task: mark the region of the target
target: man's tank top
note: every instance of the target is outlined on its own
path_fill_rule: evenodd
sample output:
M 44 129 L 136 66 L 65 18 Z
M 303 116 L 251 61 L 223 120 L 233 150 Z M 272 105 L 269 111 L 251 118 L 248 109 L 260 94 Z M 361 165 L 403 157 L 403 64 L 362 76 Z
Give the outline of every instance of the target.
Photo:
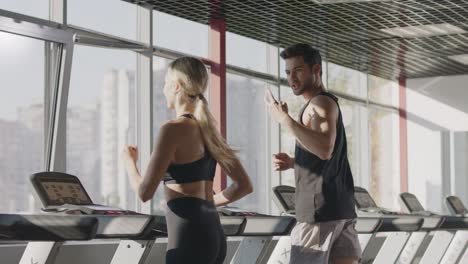
M 327 96 L 333 99 L 337 104 L 339 110 L 339 114 L 336 126 L 336 137 L 332 156 L 330 160 L 323 160 L 307 150 L 296 140 L 295 155 L 295 164 L 294 164 L 296 188 L 296 217 L 297 221 L 310 223 L 355 218 L 354 187 L 353 179 L 347 156 L 347 145 L 341 110 L 339 109 L 338 98 L 331 94 L 326 92 L 322 92 L 316 96 Z M 298 122 L 302 124 L 302 116 L 310 101 L 300 111 Z

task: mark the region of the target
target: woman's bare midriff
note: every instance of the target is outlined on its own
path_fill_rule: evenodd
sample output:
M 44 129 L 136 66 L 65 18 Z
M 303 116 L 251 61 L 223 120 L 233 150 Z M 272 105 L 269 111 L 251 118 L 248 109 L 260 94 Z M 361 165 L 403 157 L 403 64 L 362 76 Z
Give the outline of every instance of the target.
M 210 181 L 199 181 L 195 182 L 182 184 L 165 184 L 165 193 L 166 201 L 169 201 L 173 199 L 185 197 L 193 197 L 209 201 L 213 201 L 213 192 L 212 194 L 213 187 L 213 183 Z

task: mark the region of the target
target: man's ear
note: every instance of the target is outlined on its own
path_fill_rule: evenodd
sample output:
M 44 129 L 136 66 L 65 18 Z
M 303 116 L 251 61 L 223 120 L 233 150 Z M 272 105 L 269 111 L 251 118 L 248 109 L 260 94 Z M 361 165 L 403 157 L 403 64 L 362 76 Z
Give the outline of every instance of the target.
M 322 71 L 321 66 L 318 64 L 314 64 L 312 68 L 313 73 L 316 77 L 317 75 L 320 76 L 320 72 Z

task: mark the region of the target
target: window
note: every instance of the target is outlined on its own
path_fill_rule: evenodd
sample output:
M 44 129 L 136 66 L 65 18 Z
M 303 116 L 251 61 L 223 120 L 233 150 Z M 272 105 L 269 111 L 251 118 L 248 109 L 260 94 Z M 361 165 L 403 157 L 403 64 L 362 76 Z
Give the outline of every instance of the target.
M 369 191 L 379 206 L 387 208 L 399 208 L 398 200 L 397 198 L 400 192 L 400 165 L 399 161 L 400 156 L 399 127 L 399 116 L 397 112 L 373 107 L 369 107 L 369 127 L 370 161 L 370 172 Z
M 12 34 L 0 32 L 0 83 L 2 83 L 0 90 L 3 95 L 0 99 L 0 149 L 0 164 L 2 187 L 0 194 L 0 199 L 4 202 L 0 203 L 0 211 L 4 212 L 33 211 L 36 207 L 32 195 L 24 195 L 28 193 L 31 194 L 28 175 L 44 170 L 44 124 L 45 56 L 44 51 L 46 42 Z
M 23 14 L 25 15 L 32 16 L 48 20 L 49 18 L 49 0 L 24 0 L 20 1 L 16 0 L 0 0 L 0 5 L 1 9 Z
M 108 0 L 101 0 L 97 1 L 93 0 L 70 0 L 67 2 L 68 22 L 69 24 L 90 29 L 93 31 L 97 31 L 136 41 L 137 35 L 137 5 L 122 1 Z
M 355 102 L 347 100 L 343 98 L 339 98 L 340 109 L 342 114 L 343 122 L 345 129 L 347 144 L 348 159 L 354 179 L 355 185 L 365 188 L 368 188 L 369 177 L 368 176 L 368 110 L 365 106 Z
M 366 74 L 361 73 L 357 71 L 347 68 L 331 63 L 327 63 L 327 78 L 325 83 L 324 81 L 325 86 L 333 92 L 351 95 L 356 97 L 367 98 L 367 78 Z
M 233 204 L 240 208 L 268 214 L 268 210 L 271 201 L 270 196 L 271 190 L 270 181 L 271 173 L 270 156 L 271 156 L 269 135 L 270 119 L 264 101 L 265 89 L 270 88 L 273 92 L 275 87 L 269 87 L 266 83 L 251 79 L 231 74 L 227 74 L 227 140 L 232 148 L 239 150 L 238 156 L 242 164 L 245 168 L 252 182 L 255 192 Z
M 162 47 L 172 50 L 200 57 L 208 58 L 209 36 L 209 28 L 208 26 L 157 11 L 153 11 L 153 44 Z
M 369 101 L 392 106 L 398 106 L 399 102 L 399 85 L 397 82 L 384 79 L 370 75 L 368 77 L 369 97 Z
M 277 48 L 263 42 L 241 36 L 233 33 L 227 32 L 226 35 L 226 64 L 232 65 L 260 72 L 277 74 L 277 70 L 276 66 L 277 62 L 277 57 L 279 56 Z
M 74 60 L 72 68 L 67 113 L 67 141 L 66 145 L 67 171 L 79 177 L 95 203 L 111 205 L 132 210 L 135 206 L 135 195 L 131 189 L 120 157 L 122 149 L 125 144 L 136 144 L 136 91 L 135 86 L 136 56 L 134 52 L 77 46 L 74 52 Z
M 172 61 L 170 60 L 158 57 L 153 57 L 153 139 L 156 140 L 159 134 L 159 130 L 162 125 L 167 121 L 171 119 L 175 118 L 175 111 L 168 109 L 163 91 L 165 81 L 165 77 L 169 64 Z M 166 204 L 164 193 L 164 187 L 161 182 L 153 198 L 153 211 L 161 213 L 164 209 Z

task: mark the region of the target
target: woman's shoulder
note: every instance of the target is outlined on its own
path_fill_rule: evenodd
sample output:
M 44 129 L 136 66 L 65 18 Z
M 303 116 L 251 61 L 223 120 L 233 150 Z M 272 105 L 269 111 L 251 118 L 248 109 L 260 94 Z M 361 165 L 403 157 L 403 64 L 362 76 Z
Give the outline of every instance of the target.
M 179 118 L 177 119 L 173 119 L 168 121 L 161 126 L 161 131 L 167 132 L 167 133 L 175 135 L 182 135 L 192 132 L 190 131 L 195 131 L 196 128 L 197 130 L 197 124 L 193 120 L 185 118 Z

